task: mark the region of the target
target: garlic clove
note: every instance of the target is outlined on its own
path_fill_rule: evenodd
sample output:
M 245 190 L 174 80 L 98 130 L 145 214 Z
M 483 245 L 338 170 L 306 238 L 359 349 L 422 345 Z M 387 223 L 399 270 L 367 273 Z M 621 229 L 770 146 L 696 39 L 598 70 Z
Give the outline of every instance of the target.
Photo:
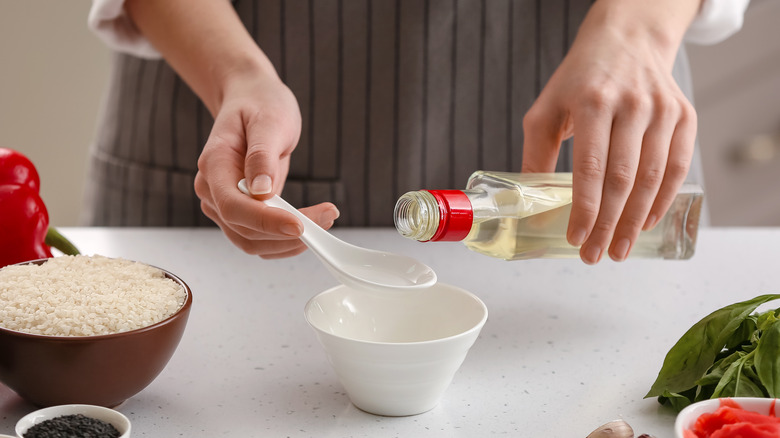
M 634 431 L 624 420 L 614 420 L 599 427 L 589 434 L 586 438 L 634 438 Z

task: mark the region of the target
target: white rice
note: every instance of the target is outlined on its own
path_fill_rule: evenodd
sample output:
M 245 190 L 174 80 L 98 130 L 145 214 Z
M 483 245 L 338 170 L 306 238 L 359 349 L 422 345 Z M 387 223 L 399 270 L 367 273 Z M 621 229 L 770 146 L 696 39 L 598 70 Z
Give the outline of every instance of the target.
M 54 257 L 41 265 L 12 265 L 0 269 L 0 326 L 20 332 L 54 336 L 91 336 L 117 333 L 141 328 L 157 323 L 174 314 L 183 304 L 186 294 L 181 285 L 165 276 L 161 270 L 144 264 L 118 258 L 79 255 Z

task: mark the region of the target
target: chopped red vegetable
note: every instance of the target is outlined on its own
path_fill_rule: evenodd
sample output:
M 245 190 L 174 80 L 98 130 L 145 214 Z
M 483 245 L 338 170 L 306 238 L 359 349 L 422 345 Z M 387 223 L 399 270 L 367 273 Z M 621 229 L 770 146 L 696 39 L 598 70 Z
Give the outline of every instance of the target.
M 719 408 L 714 413 L 704 413 L 698 417 L 692 428 L 684 432 L 685 438 L 775 438 L 780 437 L 780 418 L 775 417 L 775 400 L 771 401 L 770 416 L 743 409 L 738 403 L 730 399 L 721 399 Z

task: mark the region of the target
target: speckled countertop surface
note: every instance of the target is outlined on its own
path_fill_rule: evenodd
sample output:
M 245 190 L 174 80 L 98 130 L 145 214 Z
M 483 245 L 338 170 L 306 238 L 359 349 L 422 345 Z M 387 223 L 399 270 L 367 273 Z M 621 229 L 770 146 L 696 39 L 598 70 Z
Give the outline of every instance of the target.
M 606 261 L 594 267 L 577 260 L 539 260 L 507 262 L 472 253 L 459 243 L 419 243 L 403 239 L 392 229 L 356 229 L 335 231 L 345 240 L 358 245 L 413 255 L 436 270 L 440 280 L 472 291 L 487 304 L 491 316 L 438 407 L 418 416 L 392 418 L 370 415 L 352 407 L 303 315 L 303 306 L 312 295 L 337 283 L 310 252 L 292 259 L 265 261 L 236 250 L 218 230 L 65 228 L 61 231 L 86 253 L 134 259 L 170 270 L 184 279 L 193 290 L 193 308 L 183 340 L 166 369 L 147 388 L 117 408 L 132 420 L 133 437 L 474 437 L 497 436 L 561 438 L 582 437 L 609 420 L 624 418 L 638 434 L 649 433 L 659 438 L 672 437 L 674 414 L 651 399 L 642 399 L 655 378 L 668 349 L 693 323 L 718 307 L 780 289 L 780 229 L 705 229 L 700 232 L 697 253 L 690 261 L 631 260 L 621 263 Z M 12 433 L 15 422 L 34 408 L 0 384 L 0 433 Z

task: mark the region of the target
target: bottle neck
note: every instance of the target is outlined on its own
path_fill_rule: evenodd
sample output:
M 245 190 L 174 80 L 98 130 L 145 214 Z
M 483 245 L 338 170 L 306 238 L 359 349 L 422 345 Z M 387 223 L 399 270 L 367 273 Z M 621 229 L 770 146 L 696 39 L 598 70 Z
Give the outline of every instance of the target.
M 395 225 L 400 234 L 405 237 L 421 241 L 459 241 L 465 239 L 471 229 L 473 222 L 473 212 L 472 205 L 467 194 L 460 190 L 423 190 L 406 193 L 400 198 L 395 206 L 394 217 Z

